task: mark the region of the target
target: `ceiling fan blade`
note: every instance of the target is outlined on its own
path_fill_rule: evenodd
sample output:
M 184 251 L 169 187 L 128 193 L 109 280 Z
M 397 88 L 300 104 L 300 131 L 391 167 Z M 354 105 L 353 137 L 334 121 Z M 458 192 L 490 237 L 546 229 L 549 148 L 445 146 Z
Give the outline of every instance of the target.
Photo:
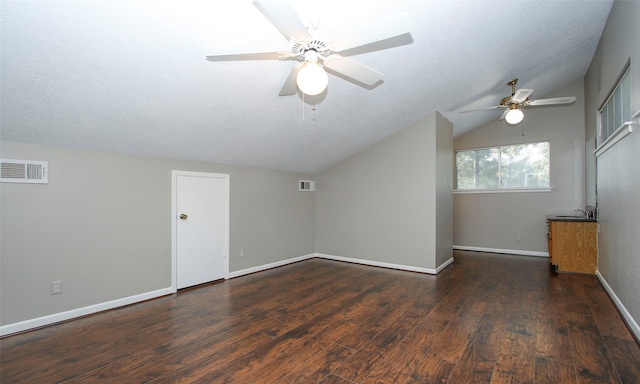
M 305 26 L 294 9 L 288 1 L 264 0 L 252 2 L 287 40 L 293 39 L 296 40 L 307 40 L 311 38 Z
M 227 61 L 250 60 L 285 60 L 290 59 L 294 57 L 292 53 L 284 51 L 279 52 L 262 52 L 242 53 L 220 54 L 210 55 L 205 58 L 210 61 Z
M 506 108 L 501 116 L 499 120 L 500 120 L 500 121 L 505 119 L 506 117 L 506 116 L 510 110 L 509 108 Z
M 458 113 L 463 113 L 480 111 L 496 109 L 505 107 L 501 105 L 499 105 L 497 106 L 487 107 L 475 109 L 461 111 Z
M 372 85 L 381 80 L 384 76 L 383 74 L 349 59 L 336 54 L 333 54 L 324 59 L 324 66 L 331 70 L 357 81 L 368 85 Z
M 515 92 L 515 94 L 511 97 L 510 102 L 513 103 L 521 103 L 525 101 L 533 92 L 533 90 L 531 89 L 520 89 Z
M 292 68 L 292 69 L 279 94 L 279 96 L 283 96 L 294 95 L 298 93 L 297 80 L 297 76 L 298 72 L 305 63 L 300 63 Z
M 400 13 L 363 26 L 335 36 L 330 39 L 331 43 L 331 51 L 338 52 L 368 44 L 383 40 L 411 32 L 414 28 L 413 22 L 407 13 Z
M 549 105 L 570 104 L 576 101 L 576 97 L 574 96 L 570 97 L 564 97 L 544 99 L 534 100 L 529 102 L 527 106 L 540 106 Z

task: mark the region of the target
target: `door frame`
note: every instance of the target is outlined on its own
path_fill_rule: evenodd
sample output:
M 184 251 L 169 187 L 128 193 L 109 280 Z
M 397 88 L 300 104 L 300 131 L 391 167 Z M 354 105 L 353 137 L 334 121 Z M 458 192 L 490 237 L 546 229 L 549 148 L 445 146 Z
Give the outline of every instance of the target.
M 177 292 L 177 224 L 178 220 L 177 205 L 177 184 L 178 176 L 204 177 L 213 178 L 220 178 L 224 180 L 225 191 L 224 192 L 225 201 L 224 226 L 225 230 L 224 239 L 224 279 L 229 279 L 229 259 L 230 227 L 230 175 L 228 174 L 197 172 L 172 170 L 171 177 L 171 196 L 171 253 L 172 257 L 171 270 L 171 288 L 173 292 Z

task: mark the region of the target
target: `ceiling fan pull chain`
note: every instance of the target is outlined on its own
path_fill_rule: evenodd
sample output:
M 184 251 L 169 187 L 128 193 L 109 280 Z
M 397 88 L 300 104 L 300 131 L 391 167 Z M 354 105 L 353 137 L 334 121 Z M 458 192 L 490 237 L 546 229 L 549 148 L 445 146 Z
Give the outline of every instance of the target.
M 313 96 L 313 100 L 312 115 L 312 121 L 315 121 L 316 102 L 314 101 L 316 101 L 315 96 Z

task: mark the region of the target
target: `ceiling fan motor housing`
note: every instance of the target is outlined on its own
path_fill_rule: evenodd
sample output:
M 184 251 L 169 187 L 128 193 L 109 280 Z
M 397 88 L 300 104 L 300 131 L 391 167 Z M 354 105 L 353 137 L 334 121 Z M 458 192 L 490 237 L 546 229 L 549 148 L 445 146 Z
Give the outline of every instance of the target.
M 331 51 L 328 47 L 323 41 L 319 40 L 314 40 L 310 41 L 292 41 L 291 51 L 293 55 L 298 57 L 301 59 L 305 59 L 305 53 L 308 51 L 314 51 L 323 56 L 329 53 Z

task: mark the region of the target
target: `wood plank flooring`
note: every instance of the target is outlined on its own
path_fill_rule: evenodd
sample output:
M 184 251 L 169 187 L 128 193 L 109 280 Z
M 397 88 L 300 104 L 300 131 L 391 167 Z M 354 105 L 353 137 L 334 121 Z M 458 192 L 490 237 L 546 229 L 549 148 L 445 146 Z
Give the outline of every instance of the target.
M 315 259 L 181 292 L 173 295 L 18 335 L 0 339 L 0 383 L 8 383 L 363 383 L 554 383 L 640 383 L 640 349 L 595 276 L 554 274 L 546 258 L 455 252 L 455 263 L 436 276 Z

